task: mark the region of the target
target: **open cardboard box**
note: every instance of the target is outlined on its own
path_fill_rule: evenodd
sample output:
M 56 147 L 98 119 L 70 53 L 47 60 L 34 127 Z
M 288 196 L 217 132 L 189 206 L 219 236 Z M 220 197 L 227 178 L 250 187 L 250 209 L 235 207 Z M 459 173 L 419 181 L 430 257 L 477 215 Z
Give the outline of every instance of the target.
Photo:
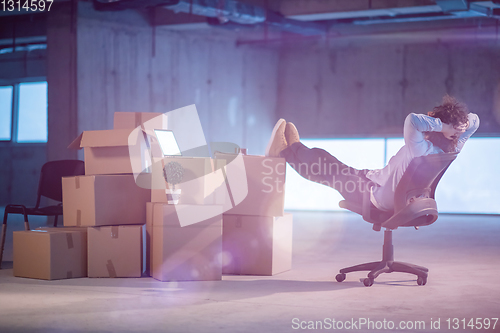
M 115 130 L 106 130 L 84 131 L 67 147 L 71 149 L 84 149 L 85 175 L 112 174 L 133 174 L 131 157 L 133 159 L 142 159 L 144 156 L 131 156 L 129 152 L 129 137 L 132 131 L 131 129 L 119 129 Z M 139 165 L 142 162 L 138 161 Z

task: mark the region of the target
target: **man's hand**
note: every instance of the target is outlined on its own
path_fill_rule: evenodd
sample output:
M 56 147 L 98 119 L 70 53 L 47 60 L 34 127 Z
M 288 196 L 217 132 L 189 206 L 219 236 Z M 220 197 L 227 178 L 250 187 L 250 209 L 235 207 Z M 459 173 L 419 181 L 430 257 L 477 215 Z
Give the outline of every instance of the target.
M 469 125 L 469 122 L 466 123 L 459 126 L 455 127 L 453 125 L 445 123 L 442 123 L 442 129 L 441 131 L 445 137 L 449 140 L 452 140 L 458 138 L 461 134 L 465 132 Z

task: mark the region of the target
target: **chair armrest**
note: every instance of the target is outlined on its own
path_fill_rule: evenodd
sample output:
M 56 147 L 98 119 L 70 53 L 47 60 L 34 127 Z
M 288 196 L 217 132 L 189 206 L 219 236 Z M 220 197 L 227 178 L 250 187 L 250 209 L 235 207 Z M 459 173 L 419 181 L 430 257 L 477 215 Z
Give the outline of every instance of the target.
M 363 218 L 367 221 L 371 221 L 371 206 L 370 193 L 371 189 L 368 191 L 364 191 L 363 193 L 362 214 Z
M 375 231 L 380 231 L 381 229 L 381 224 L 379 223 L 374 222 L 375 220 L 373 216 L 371 215 L 372 211 L 372 207 L 371 200 L 370 195 L 371 197 L 371 187 L 369 191 L 364 191 L 363 194 L 363 198 L 362 215 L 364 220 L 373 223 L 373 227 L 371 228 Z

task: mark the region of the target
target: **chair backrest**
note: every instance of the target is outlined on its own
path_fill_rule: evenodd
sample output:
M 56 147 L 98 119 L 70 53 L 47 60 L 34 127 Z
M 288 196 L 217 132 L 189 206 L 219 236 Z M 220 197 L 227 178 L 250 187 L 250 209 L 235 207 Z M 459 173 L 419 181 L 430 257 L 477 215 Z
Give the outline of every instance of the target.
M 62 177 L 82 175 L 85 173 L 84 166 L 84 162 L 80 160 L 59 160 L 47 162 L 42 166 L 39 183 L 36 207 L 39 207 L 41 195 L 42 196 L 58 201 L 62 202 Z
M 406 207 L 413 198 L 434 198 L 436 186 L 449 166 L 457 157 L 458 153 L 442 153 L 440 154 L 432 154 L 413 158 L 398 184 L 395 191 L 394 200 L 394 214 Z

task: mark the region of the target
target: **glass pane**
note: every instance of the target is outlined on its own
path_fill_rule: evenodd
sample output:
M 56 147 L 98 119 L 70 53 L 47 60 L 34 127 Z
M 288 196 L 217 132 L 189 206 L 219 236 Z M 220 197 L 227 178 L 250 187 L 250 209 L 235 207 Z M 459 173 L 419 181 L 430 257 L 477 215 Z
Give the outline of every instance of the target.
M 324 149 L 344 163 L 352 167 L 360 169 L 374 169 L 383 167 L 384 157 L 384 139 L 326 139 L 320 140 L 304 139 L 300 141 L 310 148 L 319 147 Z M 330 211 L 343 210 L 338 206 L 338 202 L 344 198 L 335 190 L 330 187 L 310 181 L 302 177 L 287 164 L 285 205 L 285 209 L 290 210 L 313 210 Z M 316 161 L 316 164 L 321 163 L 325 166 L 324 161 Z M 334 180 L 332 175 L 332 183 Z
M 440 212 L 453 213 L 461 213 L 500 214 L 500 206 L 498 202 L 500 195 L 500 178 L 498 175 L 498 166 L 500 162 L 500 138 L 471 138 L 464 146 L 461 152 L 443 176 L 436 190 L 436 198 Z
M 387 141 L 386 159 L 385 164 L 387 164 L 392 156 L 396 155 L 399 150 L 404 146 L 404 139 L 402 138 L 388 138 Z
M 11 140 L 11 132 L 12 110 L 12 100 L 13 86 L 2 86 L 0 89 L 0 140 Z
M 47 142 L 48 134 L 48 120 L 47 99 L 47 82 L 38 82 L 36 83 L 24 83 L 20 84 L 19 101 L 19 110 L 18 131 L 17 142 Z

